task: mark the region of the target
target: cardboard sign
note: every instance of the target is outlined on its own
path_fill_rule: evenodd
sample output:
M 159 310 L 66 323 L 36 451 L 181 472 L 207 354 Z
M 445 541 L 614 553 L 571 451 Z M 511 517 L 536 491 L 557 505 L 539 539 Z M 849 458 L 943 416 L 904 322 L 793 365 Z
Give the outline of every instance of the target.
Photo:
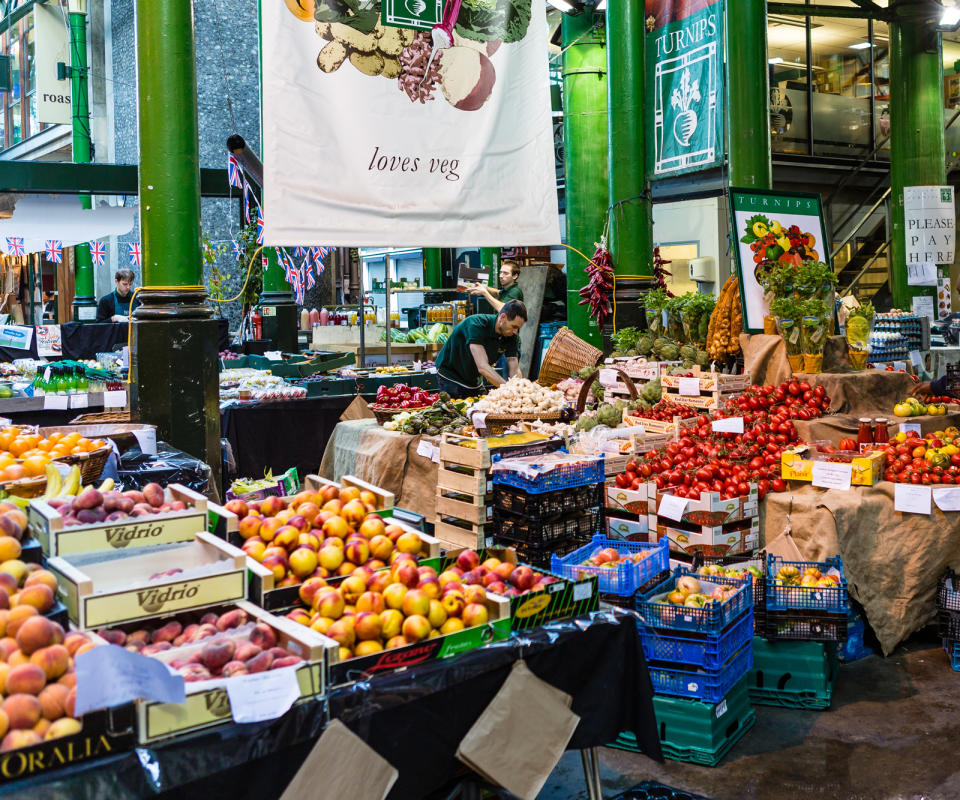
M 712 430 L 715 432 L 722 432 L 742 434 L 744 431 L 744 422 L 743 417 L 730 417 L 732 418 L 717 419 L 712 421 Z
M 899 427 L 900 432 L 908 433 L 912 431 L 918 434 L 918 435 L 922 435 L 921 424 L 919 423 L 901 423 Z
M 852 464 L 847 463 L 825 462 L 818 461 L 813 463 L 812 472 L 812 486 L 831 489 L 850 490 L 852 477 Z
M 103 403 L 105 408 L 121 408 L 126 406 L 127 400 L 127 394 L 125 390 L 111 390 L 103 392 Z
M 930 515 L 932 510 L 931 505 L 931 486 L 896 483 L 895 488 L 895 510 L 900 512 Z

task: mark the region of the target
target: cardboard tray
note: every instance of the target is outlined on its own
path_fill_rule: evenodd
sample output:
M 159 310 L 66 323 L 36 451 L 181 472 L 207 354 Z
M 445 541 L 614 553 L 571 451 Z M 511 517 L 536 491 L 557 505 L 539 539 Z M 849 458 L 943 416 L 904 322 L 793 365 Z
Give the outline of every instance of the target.
M 665 537 L 669 539 L 670 551 L 691 554 L 700 551 L 707 556 L 714 557 L 749 552 L 759 547 L 760 535 L 759 518 L 714 527 L 702 526 L 684 526 L 663 518 L 650 517 L 649 522 L 650 537 L 649 541 L 653 543 Z
M 750 375 L 731 375 L 702 369 L 698 366 L 695 366 L 685 372 L 692 372 L 699 381 L 700 392 L 741 392 L 751 385 Z M 663 374 L 661 380 L 663 387 L 679 389 L 680 383 L 680 377 Z
M 671 434 L 674 438 L 679 438 L 680 433 L 685 429 L 697 426 L 697 417 L 682 417 L 675 415 L 671 422 L 624 415 L 624 421 L 629 426 L 642 426 L 647 433 L 651 433 L 660 434 L 664 433 Z
M 813 478 L 813 466 L 815 462 L 844 455 L 836 452 L 830 455 L 815 453 L 808 446 L 803 445 L 781 453 L 781 477 L 787 480 L 793 480 L 811 482 Z M 851 485 L 868 486 L 876 484 L 882 479 L 886 456 L 882 450 L 861 454 L 851 454 L 845 459 L 852 464 Z
M 750 482 L 748 495 L 724 500 L 719 492 L 702 492 L 699 500 L 689 499 L 684 510 L 683 522 L 695 522 L 689 517 L 695 514 L 701 515 L 704 521 L 694 523 L 715 526 L 759 516 L 759 498 L 757 485 Z M 636 490 L 617 487 L 614 483 L 608 481 L 606 493 L 606 507 L 617 512 L 640 516 L 657 514 L 663 495 L 672 494 L 672 489 L 657 491 L 655 483 L 650 481 L 642 484 Z
M 51 557 L 46 565 L 58 578 L 58 598 L 66 605 L 70 621 L 80 629 L 107 627 L 116 624 L 154 617 L 162 613 L 193 609 L 246 599 L 246 577 L 247 557 L 242 551 L 204 531 L 194 534 L 194 541 L 125 550 Z M 173 569 L 184 569 L 215 563 L 220 567 L 216 573 L 182 579 L 177 573 L 150 581 L 151 576 Z
M 41 499 L 32 500 L 28 508 L 28 520 L 34 536 L 39 542 L 46 557 L 70 555 L 192 541 L 194 534 L 207 529 L 207 498 L 179 484 L 172 484 L 168 487 L 174 499 L 181 500 L 189 507 L 185 510 L 119 521 L 65 527 L 59 512 Z

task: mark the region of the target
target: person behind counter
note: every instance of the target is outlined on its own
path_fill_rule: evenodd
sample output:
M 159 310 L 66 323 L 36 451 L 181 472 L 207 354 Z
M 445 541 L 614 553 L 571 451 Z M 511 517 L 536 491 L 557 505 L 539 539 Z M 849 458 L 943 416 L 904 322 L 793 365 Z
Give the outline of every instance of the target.
M 127 322 L 130 314 L 140 305 L 140 301 L 135 298 L 131 309 L 131 292 L 135 278 L 134 272 L 129 269 L 119 269 L 115 275 L 116 287 L 114 291 L 106 295 L 99 300 L 97 308 L 96 322 Z
M 912 395 L 922 397 L 937 397 L 948 396 L 957 397 L 957 393 L 949 391 L 947 387 L 947 375 L 929 382 L 918 383 L 912 390 Z
M 523 303 L 515 299 L 502 304 L 497 315 L 480 314 L 469 316 L 456 326 L 438 355 L 436 361 L 440 390 L 445 391 L 453 397 L 467 397 L 478 392 L 484 380 L 495 386 L 506 382 L 492 366 L 501 356 L 505 356 L 509 377 L 519 376 L 518 333 L 527 319 L 527 312 Z
M 500 312 L 504 304 L 512 300 L 522 302 L 524 301 L 523 293 L 517 282 L 520 272 L 519 265 L 513 260 L 504 260 L 501 264 L 499 275 L 500 285 L 499 289 L 481 285 L 473 287 L 468 291 L 472 295 L 484 297 L 490 304 L 496 312 Z

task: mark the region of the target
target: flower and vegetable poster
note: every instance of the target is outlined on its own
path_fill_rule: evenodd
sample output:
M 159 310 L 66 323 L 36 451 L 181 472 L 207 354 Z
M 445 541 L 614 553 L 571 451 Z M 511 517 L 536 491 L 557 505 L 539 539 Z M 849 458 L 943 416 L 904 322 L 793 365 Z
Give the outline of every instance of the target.
M 560 240 L 548 68 L 545 4 L 539 0 L 270 0 L 262 4 L 262 61 L 265 243 L 292 246 L 307 240 L 338 246 L 528 246 L 552 244 Z
M 818 194 L 761 191 L 730 188 L 732 236 L 736 241 L 736 264 L 742 300 L 744 331 L 752 333 L 763 333 L 763 319 L 769 312 L 759 280 L 766 268 L 775 263 L 792 263 L 798 266 L 804 261 L 822 261 L 830 264 L 830 251 L 825 239 L 821 200 Z
M 646 127 L 652 147 L 648 148 L 646 170 L 651 179 L 713 167 L 722 163 L 724 156 L 723 129 L 723 28 L 724 0 L 645 0 L 646 38 L 646 83 L 653 96 L 648 98 Z

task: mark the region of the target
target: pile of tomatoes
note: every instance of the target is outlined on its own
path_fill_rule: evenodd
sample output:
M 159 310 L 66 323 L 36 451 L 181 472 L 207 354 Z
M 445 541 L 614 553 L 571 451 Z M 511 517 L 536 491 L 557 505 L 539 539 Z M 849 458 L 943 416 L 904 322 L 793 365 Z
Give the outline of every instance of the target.
M 660 401 L 655 405 L 648 409 L 640 409 L 630 412 L 631 416 L 639 418 L 672 422 L 676 416 L 683 419 L 691 418 L 697 416 L 699 412 L 691 407 L 664 399 Z
M 641 459 L 629 461 L 625 472 L 616 476 L 615 483 L 619 488 L 638 489 L 641 483 L 653 481 L 659 490 L 671 488 L 676 496 L 699 499 L 702 492 L 717 492 L 725 499 L 743 496 L 749 492 L 749 483 L 756 482 L 761 500 L 769 491 L 780 492 L 787 490 L 786 482 L 779 477 L 781 452 L 799 440 L 793 420 L 818 418 L 829 408 L 830 400 L 821 386 L 811 387 L 806 381 L 789 381 L 777 386 L 752 386 L 741 395 L 728 401 L 724 410 L 697 416 L 697 425 L 685 430 L 679 440 L 647 454 Z M 717 433 L 712 430 L 712 419 L 743 416 L 744 433 Z
M 898 433 L 884 449 L 885 458 L 884 481 L 929 485 L 946 484 L 951 485 L 960 484 L 960 432 L 955 428 L 949 428 L 944 431 L 927 434 L 922 440 L 916 432 Z

